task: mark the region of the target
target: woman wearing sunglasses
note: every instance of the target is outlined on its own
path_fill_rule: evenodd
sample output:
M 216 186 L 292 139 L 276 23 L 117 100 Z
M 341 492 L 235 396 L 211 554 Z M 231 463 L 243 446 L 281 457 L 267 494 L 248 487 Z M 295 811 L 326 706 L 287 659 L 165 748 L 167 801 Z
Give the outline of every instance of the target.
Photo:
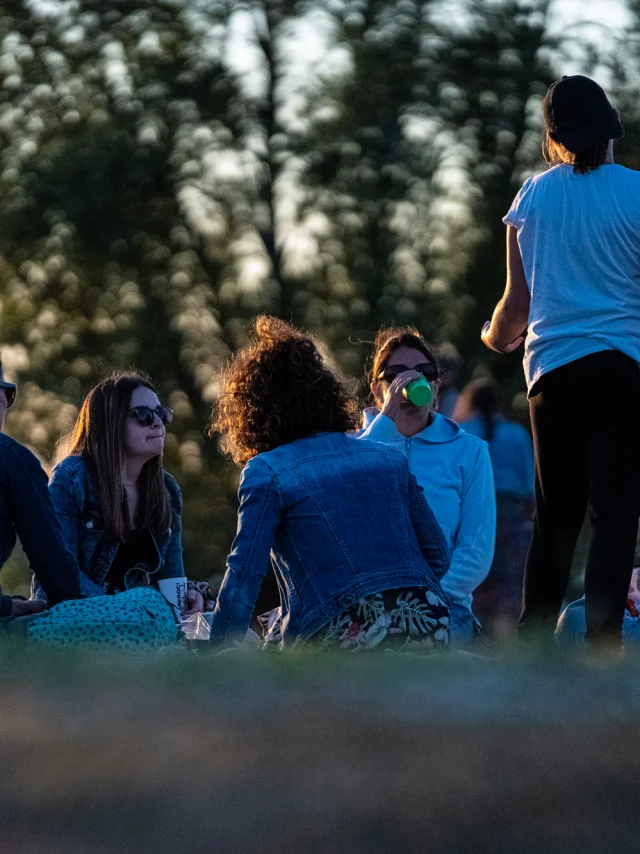
M 110 623 L 114 608 L 126 607 L 133 615 L 126 618 L 131 621 L 146 620 L 151 612 L 157 624 L 166 627 L 166 635 L 175 638 L 175 615 L 158 589 L 181 611 L 185 602 L 177 601 L 172 591 L 186 591 L 181 538 L 181 495 L 177 481 L 161 467 L 166 426 L 172 419 L 172 410 L 161 405 L 154 388 L 145 375 L 134 371 L 114 375 L 102 381 L 87 394 L 72 431 L 65 444 L 65 456 L 54 469 L 50 481 L 50 492 L 68 549 L 77 562 L 80 585 L 84 597 L 112 597 L 117 603 L 106 602 L 102 622 Z M 82 624 L 85 619 L 76 602 L 71 611 Z
M 472 613 L 473 592 L 489 573 L 494 550 L 496 522 L 496 503 L 491 463 L 486 443 L 466 433 L 454 422 L 436 412 L 440 373 L 435 351 L 412 326 L 381 330 L 376 337 L 370 383 L 375 405 L 364 412 L 364 430 L 359 434 L 360 438 L 383 442 L 396 448 L 404 454 L 444 534 L 451 552 L 451 565 L 441 583 L 451 602 L 451 644 L 466 644 L 474 641 L 478 625 Z M 419 377 L 425 377 L 432 388 L 433 400 L 429 406 L 416 406 L 403 396 L 403 389 Z

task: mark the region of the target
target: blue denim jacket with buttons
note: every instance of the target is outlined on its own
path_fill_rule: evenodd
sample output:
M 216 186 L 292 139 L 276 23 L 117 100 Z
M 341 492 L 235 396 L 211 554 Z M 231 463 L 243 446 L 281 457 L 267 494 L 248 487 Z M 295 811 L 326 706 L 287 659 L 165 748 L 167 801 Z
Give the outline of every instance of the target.
M 441 531 L 403 455 L 392 447 L 339 433 L 320 433 L 256 456 L 244 468 L 239 489 L 238 527 L 215 609 L 211 633 L 211 644 L 222 644 L 242 637 L 248 628 L 261 583 L 271 556 L 280 590 L 284 644 L 307 639 L 339 613 L 363 597 L 382 590 L 412 586 L 429 587 L 446 601 L 438 580 L 449 566 L 449 550 Z
M 67 549 L 77 560 L 81 592 L 84 597 L 106 594 L 105 579 L 117 553 L 119 544 L 113 540 L 105 530 L 93 477 L 83 456 L 75 455 L 64 459 L 54 469 L 49 480 L 49 489 L 56 515 L 61 527 Z M 164 480 L 173 516 L 171 526 L 166 534 L 161 535 L 151 532 L 158 556 L 157 564 L 148 574 L 137 569 L 130 570 L 125 576 L 125 587 L 145 586 L 163 578 L 181 577 L 185 575 L 183 560 L 181 521 L 182 499 L 180 489 L 175 479 L 165 470 Z M 35 587 L 34 595 L 44 599 L 44 594 Z

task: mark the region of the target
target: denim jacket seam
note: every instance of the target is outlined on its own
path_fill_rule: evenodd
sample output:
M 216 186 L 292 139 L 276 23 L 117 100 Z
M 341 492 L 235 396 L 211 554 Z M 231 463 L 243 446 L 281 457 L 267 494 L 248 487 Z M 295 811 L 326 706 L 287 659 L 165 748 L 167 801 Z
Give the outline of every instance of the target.
M 445 541 L 441 531 L 438 527 L 433 524 L 434 520 L 429 513 L 425 514 L 432 532 L 434 533 L 436 542 L 438 546 L 443 566 L 446 566 L 449 561 L 450 564 L 450 555 L 448 555 L 448 549 L 445 548 Z M 424 513 L 424 508 L 422 512 Z
M 224 641 L 234 620 L 236 610 L 247 568 L 251 559 L 260 530 L 274 485 L 273 472 L 266 466 L 269 471 L 269 483 L 264 500 L 261 507 L 250 544 L 244 561 L 240 569 L 240 574 L 236 576 L 232 599 L 229 605 L 227 619 L 221 636 Z
M 271 476 L 273 481 L 281 503 L 284 506 L 286 506 L 286 495 L 278 476 L 278 473 L 274 471 L 270 471 Z
M 433 510 L 430 513 L 425 511 L 424 507 L 420 506 L 420 511 L 426 520 L 434 537 L 435 541 L 440 552 L 440 555 L 443 566 L 447 565 L 448 548 L 445 548 L 446 543 L 441 530 L 438 525 L 434 525 L 434 518 L 432 515 Z
M 163 469 L 163 480 L 168 499 L 172 512 L 173 517 L 180 517 L 182 512 L 182 505 L 183 503 L 182 492 L 178 483 L 174 476 L 167 471 Z
M 86 466 L 81 459 L 77 461 L 74 460 L 72 464 L 65 464 L 64 460 L 60 465 L 60 470 L 71 484 L 75 493 L 74 497 L 80 507 L 84 508 L 86 491 L 83 481 L 86 473 Z M 63 482 L 60 488 L 66 488 Z
M 342 551 L 344 556 L 348 562 L 351 569 L 355 576 L 357 577 L 357 572 L 351 556 L 346 548 L 346 544 L 337 530 L 320 505 L 315 494 L 311 492 L 309 488 L 299 472 L 297 477 L 300 477 L 306 488 L 310 497 L 311 497 L 334 536 Z
M 396 498 L 399 506 L 404 508 L 405 524 L 403 536 L 406 554 L 410 557 L 411 551 L 409 543 L 409 526 L 411 525 L 410 510 L 410 500 L 408 506 L 405 507 L 405 503 L 402 498 L 399 481 L 398 480 L 398 471 L 394 470 L 395 476 L 394 481 L 396 489 Z M 403 457 L 408 486 L 410 487 L 409 478 L 409 469 L 407 460 Z M 389 461 L 393 463 L 393 459 Z
M 86 495 L 87 490 L 83 490 L 82 477 L 82 473 L 80 469 L 76 469 L 75 471 L 71 473 L 71 480 L 73 484 L 76 491 L 76 495 L 79 502 L 85 503 Z
M 65 547 L 72 555 L 81 576 L 88 578 L 92 584 L 98 584 L 84 568 L 83 553 L 82 525 L 81 520 L 85 504 L 85 497 L 86 491 L 83 487 L 82 480 L 84 465 L 74 461 L 70 464 L 63 461 L 53 470 L 60 472 L 60 479 L 55 488 L 65 494 L 67 501 L 75 504 L 78 511 L 78 527 L 76 549 L 75 555 L 69 547 L 65 533 L 62 534 Z M 51 492 L 51 478 L 48 485 Z M 95 545 L 89 556 L 89 559 L 95 549 Z M 58 514 L 54 504 L 54 513 Z
M 285 508 L 287 504 L 284 490 L 276 472 L 271 469 L 266 463 L 262 463 L 269 471 L 272 476 L 274 482 L 280 496 L 281 503 Z M 300 566 L 304 568 L 304 563 L 293 538 L 290 532 L 287 532 L 287 536 L 296 555 Z M 322 598 L 314 583 L 313 579 L 305 569 L 305 574 L 308 581 L 312 587 L 317 598 L 320 602 Z M 298 589 L 296 595 L 301 604 L 303 600 Z
M 299 564 L 304 570 L 307 581 L 313 590 L 316 598 L 319 604 L 316 610 L 326 610 L 326 603 L 325 598 L 318 589 L 311 574 L 308 573 L 301 556 L 295 544 L 295 542 L 290 532 L 287 535 L 298 560 Z M 299 601 L 304 605 L 304 601 L 299 590 L 296 590 L 296 595 Z
M 152 574 L 159 572 L 165 565 L 173 546 L 178 551 L 177 537 L 182 531 L 182 508 L 181 491 L 174 477 L 167 472 L 164 473 L 173 481 L 172 485 L 176 488 L 174 495 L 166 484 L 167 482 L 165 478 L 165 487 L 168 495 L 172 513 L 171 528 L 171 534 L 167 533 L 163 539 L 165 544 L 161 546 L 155 534 L 151 532 L 158 553 L 159 561 L 158 567 Z M 184 561 L 182 558 L 182 570 L 186 577 L 186 572 L 184 569 Z M 183 555 L 182 550 L 178 554 Z M 174 498 L 177 500 L 174 505 Z

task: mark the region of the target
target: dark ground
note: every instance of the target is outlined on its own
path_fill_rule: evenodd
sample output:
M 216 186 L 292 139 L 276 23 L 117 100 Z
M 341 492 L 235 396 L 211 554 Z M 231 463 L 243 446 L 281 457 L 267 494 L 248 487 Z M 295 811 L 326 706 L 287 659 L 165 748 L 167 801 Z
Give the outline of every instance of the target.
M 0 661 L 0 852 L 15 854 L 100 854 L 234 852 L 350 852 L 414 852 L 510 854 L 549 852 L 639 852 L 635 822 L 640 784 L 640 725 L 640 684 L 636 660 L 606 667 L 560 660 L 483 660 L 452 656 L 438 659 L 295 657 L 233 653 L 212 657 L 185 656 L 160 659 L 45 658 L 13 652 Z

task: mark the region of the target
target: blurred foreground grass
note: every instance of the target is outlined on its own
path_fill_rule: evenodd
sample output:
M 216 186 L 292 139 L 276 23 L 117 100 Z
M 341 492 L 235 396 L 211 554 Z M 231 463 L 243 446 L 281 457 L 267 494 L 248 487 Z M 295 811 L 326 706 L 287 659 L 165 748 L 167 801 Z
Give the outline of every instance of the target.
M 640 778 L 635 752 L 639 734 L 640 692 L 636 661 L 600 668 L 560 658 L 544 661 L 510 658 L 495 661 L 444 655 L 436 659 L 264 654 L 233 652 L 218 656 L 174 655 L 163 658 L 46 655 L 4 647 L 0 651 L 0 851 L 29 854 L 163 852 L 425 852 L 511 854 L 518 852 L 638 852 L 633 826 Z

